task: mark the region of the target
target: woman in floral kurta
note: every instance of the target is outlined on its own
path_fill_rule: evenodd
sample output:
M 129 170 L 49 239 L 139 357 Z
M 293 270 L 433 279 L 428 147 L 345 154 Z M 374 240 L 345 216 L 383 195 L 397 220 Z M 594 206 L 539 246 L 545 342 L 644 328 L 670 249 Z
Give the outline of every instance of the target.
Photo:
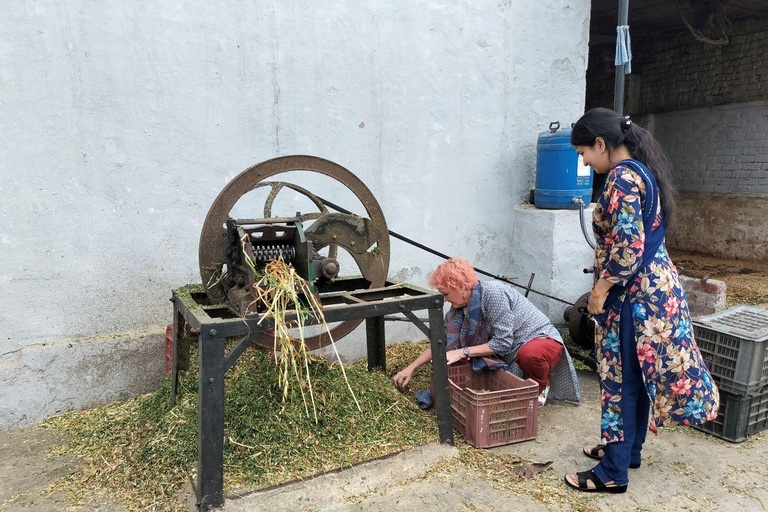
M 714 418 L 717 412 L 717 397 L 709 372 L 703 363 L 692 333 L 686 297 L 680 283 L 678 274 L 662 243 L 649 263 L 637 271 L 643 259 L 644 229 L 641 202 L 646 198 L 646 186 L 642 178 L 629 166 L 620 163 L 610 171 L 593 215 L 593 227 L 597 245 L 595 252 L 595 281 L 602 279 L 629 287 L 624 292 L 631 305 L 637 353 L 649 398 L 653 400 L 653 414 L 650 425 L 652 431 L 666 424 L 699 424 Z M 608 310 L 607 323 L 596 327 L 596 344 L 599 348 L 598 367 L 603 393 L 601 438 L 606 443 L 622 440 L 621 409 L 614 404 L 621 395 L 621 362 L 618 356 L 620 312 L 613 304 Z M 659 229 L 663 223 L 660 203 L 656 209 L 651 231 Z
M 596 241 L 593 288 L 588 309 L 596 318 L 596 350 L 602 394 L 601 435 L 603 445 L 585 448 L 585 455 L 602 460 L 593 470 L 565 478 L 569 486 L 585 491 L 623 492 L 627 486 L 627 467 L 640 467 L 640 453 L 650 419 L 650 429 L 669 424 L 695 425 L 716 418 L 719 399 L 717 389 L 694 341 L 686 297 L 664 243 L 667 216 L 674 209 L 665 207 L 665 201 L 673 202 L 667 164 L 658 146 L 649 133 L 607 109 L 596 109 L 587 113 L 574 127 L 572 141 L 588 166 L 592 165 L 595 171 L 609 173 L 593 213 L 593 229 Z

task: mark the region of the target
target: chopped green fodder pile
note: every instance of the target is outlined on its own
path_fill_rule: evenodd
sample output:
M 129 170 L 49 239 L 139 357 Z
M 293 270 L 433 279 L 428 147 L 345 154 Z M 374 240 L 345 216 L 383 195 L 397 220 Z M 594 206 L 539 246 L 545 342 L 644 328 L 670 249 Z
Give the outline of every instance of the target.
M 588 372 L 592 372 L 595 370 L 587 365 L 584 361 L 594 361 L 594 349 L 588 349 L 579 345 L 572 339 L 568 329 L 561 329 L 559 331 L 564 341 L 564 343 L 572 359 L 575 369 Z
M 390 378 L 394 377 L 397 373 L 405 368 L 419 356 L 424 350 L 430 346 L 429 340 L 424 340 L 417 342 L 404 342 L 387 346 L 387 373 Z M 411 397 L 416 390 L 429 388 L 431 381 L 431 364 L 425 364 L 415 371 L 408 386 L 405 390 L 406 394 Z
M 338 366 L 313 357 L 309 364 L 319 421 L 308 415 L 298 391 L 292 392 L 285 401 L 272 355 L 262 350 L 248 350 L 227 374 L 225 411 L 224 468 L 225 491 L 274 485 L 438 440 L 435 416 L 420 411 L 412 398 L 415 382 L 405 394 L 398 391 L 388 376 L 379 371 L 368 372 L 364 360 L 347 368 L 347 378 L 362 408 L 360 413 Z M 78 504 L 102 494 L 122 502 L 129 510 L 185 510 L 180 494 L 189 475 L 195 476 L 197 461 L 197 356 L 193 348 L 191 370 L 180 374 L 176 408 L 169 407 L 169 378 L 158 392 L 93 410 L 69 413 L 46 421 L 42 427 L 61 430 L 68 434 L 69 442 L 56 450 L 56 454 L 73 454 L 83 458 L 83 468 L 55 483 L 55 490 L 66 490 L 69 498 Z M 427 344 L 409 344 L 389 348 L 390 376 L 414 359 Z M 420 379 L 428 384 L 428 372 L 421 371 Z

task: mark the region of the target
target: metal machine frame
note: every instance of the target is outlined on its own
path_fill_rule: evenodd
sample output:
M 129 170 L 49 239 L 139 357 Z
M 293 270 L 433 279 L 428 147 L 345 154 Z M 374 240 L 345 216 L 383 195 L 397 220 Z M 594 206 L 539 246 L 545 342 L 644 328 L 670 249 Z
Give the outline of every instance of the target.
M 265 321 L 259 326 L 261 315 L 235 316 L 225 304 L 211 304 L 206 292 L 181 294 L 175 289 L 172 298 L 174 314 L 171 407 L 175 404 L 179 366 L 179 334 L 186 324 L 197 337 L 199 350 L 198 455 L 198 478 L 195 490 L 199 510 L 206 511 L 224 504 L 223 466 L 225 374 L 257 337 L 272 329 L 271 323 Z M 325 319 L 328 323 L 355 320 L 366 320 L 368 368 L 386 368 L 384 315 L 403 314 L 429 338 L 432 351 L 432 366 L 435 389 L 434 401 L 438 418 L 439 437 L 441 443 L 453 444 L 453 431 L 446 358 L 442 295 L 407 284 L 397 284 L 387 281 L 383 287 L 364 289 L 368 281 L 361 278 L 341 278 L 334 281 L 333 289 L 319 295 Z M 428 309 L 429 326 L 425 325 L 413 312 Z M 226 354 L 225 341 L 231 337 L 241 337 L 238 343 Z M 307 324 L 318 324 L 314 319 Z

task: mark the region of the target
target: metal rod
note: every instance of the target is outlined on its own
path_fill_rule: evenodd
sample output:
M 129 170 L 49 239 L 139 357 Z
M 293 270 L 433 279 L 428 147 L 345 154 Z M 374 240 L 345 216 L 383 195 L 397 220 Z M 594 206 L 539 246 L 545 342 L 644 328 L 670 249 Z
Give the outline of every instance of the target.
M 536 294 L 569 305 L 573 305 L 573 303 L 545 293 L 521 285 L 503 277 L 485 271 L 473 266 L 475 272 L 509 284 Z M 452 257 L 430 248 L 422 244 L 390 230 L 387 231 L 389 235 L 432 254 L 436 255 L 446 260 Z M 320 201 L 327 206 L 335 209 L 341 213 L 348 214 L 352 214 L 352 212 L 318 196 L 317 197 Z
M 625 69 L 625 64 L 615 66 L 615 73 L 614 100 L 614 109 L 619 115 L 623 115 L 624 101 Z M 618 23 L 619 26 L 628 25 L 628 0 L 619 0 Z
M 233 366 L 237 360 L 252 344 L 253 339 L 254 335 L 248 334 L 240 339 L 238 343 L 225 357 L 224 364 L 225 372 L 229 370 Z
M 388 230 L 388 234 L 393 237 L 401 240 L 425 251 L 443 258 L 447 260 L 451 258 L 450 256 L 426 246 L 422 244 L 390 230 Z M 501 276 L 495 275 L 478 268 L 474 267 L 473 268 L 477 273 L 518 286 L 519 285 Z M 348 214 L 352 214 L 352 212 L 341 207 L 322 198 L 318 197 L 319 200 L 325 204 L 325 205 L 335 209 L 341 213 Z
M 535 276 L 535 273 L 531 273 L 530 279 L 529 280 L 527 288 L 526 286 L 526 291 L 524 295 L 527 298 L 531 289 L 531 286 Z
M 430 331 L 426 324 L 420 319 L 416 317 L 415 313 L 408 311 L 404 311 L 403 313 L 407 318 L 409 320 L 424 334 L 429 337 L 430 335 Z
M 388 316 L 384 316 L 385 321 L 406 322 L 411 323 L 413 322 L 409 318 L 401 317 L 394 315 L 386 315 Z M 425 324 L 428 324 L 428 319 L 422 318 L 416 318 L 420 321 Z

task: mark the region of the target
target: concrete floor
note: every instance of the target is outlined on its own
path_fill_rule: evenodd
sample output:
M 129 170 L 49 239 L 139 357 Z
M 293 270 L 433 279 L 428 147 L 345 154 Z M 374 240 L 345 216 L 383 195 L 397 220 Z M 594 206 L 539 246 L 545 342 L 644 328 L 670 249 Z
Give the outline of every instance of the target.
M 644 451 L 643 468 L 631 470 L 629 491 L 622 495 L 587 495 L 567 489 L 560 481 L 564 473 L 589 469 L 594 464 L 579 453 L 583 444 L 596 442 L 599 407 L 599 394 L 595 374 L 580 374 L 584 401 L 580 407 L 552 402 L 540 411 L 538 439 L 489 450 L 480 455 L 514 454 L 531 461 L 554 461 L 550 469 L 524 484 L 507 485 L 504 481 L 481 477 L 461 461 L 462 448 L 432 445 L 361 465 L 351 469 L 266 491 L 229 497 L 225 506 L 225 512 L 297 512 L 301 511 L 330 512 L 414 510 L 421 511 L 482 511 L 489 512 L 514 510 L 537 511 L 573 510 L 580 511 L 760 511 L 768 508 L 768 435 L 760 434 L 741 444 L 728 443 L 690 429 L 663 429 L 658 438 L 650 435 Z M 49 456 L 50 450 L 64 440 L 64 435 L 32 429 L 0 432 L 0 512 L 37 512 L 62 511 L 72 505 L 61 494 L 50 494 L 46 489 L 55 479 L 78 467 L 75 458 Z M 123 508 L 106 497 L 94 499 L 82 505 L 81 511 L 123 512 Z
M 560 403 L 547 404 L 540 412 L 538 438 L 532 441 L 489 450 L 497 454 L 515 454 L 532 462 L 554 461 L 552 467 L 527 485 L 505 485 L 503 481 L 495 483 L 479 477 L 459 463 L 449 464 L 454 470 L 430 470 L 430 462 L 435 456 L 454 457 L 460 451 L 438 446 L 429 446 L 403 456 L 376 462 L 337 474 L 227 501 L 225 512 L 248 512 L 266 510 L 273 512 L 305 510 L 332 512 L 411 510 L 426 511 L 557 511 L 561 510 L 622 512 L 627 511 L 760 511 L 768 508 L 768 437 L 765 432 L 739 444 L 728 443 L 689 428 L 663 429 L 657 438 L 649 434 L 642 468 L 631 471 L 629 490 L 623 495 L 592 495 L 570 490 L 559 482 L 564 474 L 591 468 L 595 462 L 580 454 L 583 444 L 598 442 L 599 393 L 596 375 L 579 374 L 585 401 L 578 407 Z

